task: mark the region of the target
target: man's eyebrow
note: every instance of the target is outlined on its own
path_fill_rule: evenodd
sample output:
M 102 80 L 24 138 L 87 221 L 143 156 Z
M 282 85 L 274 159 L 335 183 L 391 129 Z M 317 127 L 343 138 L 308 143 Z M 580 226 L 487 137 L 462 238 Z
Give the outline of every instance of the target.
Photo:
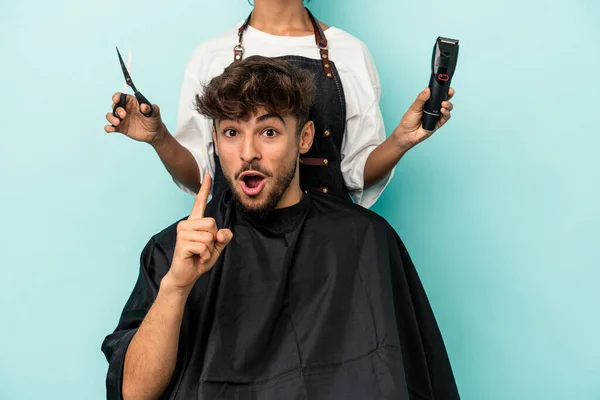
M 258 117 L 256 119 L 257 122 L 262 122 L 272 118 L 276 118 L 280 120 L 284 125 L 285 126 L 286 124 L 283 118 L 278 113 L 272 112 L 273 113 L 268 113 Z

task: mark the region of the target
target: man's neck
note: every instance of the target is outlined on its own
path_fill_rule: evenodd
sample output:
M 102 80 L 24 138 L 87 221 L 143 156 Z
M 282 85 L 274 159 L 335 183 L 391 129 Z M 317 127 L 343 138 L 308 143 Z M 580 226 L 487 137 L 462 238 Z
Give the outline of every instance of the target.
M 306 11 L 302 0 L 255 0 L 254 8 L 250 22 L 251 26 L 256 29 L 273 35 L 282 36 L 305 36 L 313 33 L 313 29 L 311 21 Z

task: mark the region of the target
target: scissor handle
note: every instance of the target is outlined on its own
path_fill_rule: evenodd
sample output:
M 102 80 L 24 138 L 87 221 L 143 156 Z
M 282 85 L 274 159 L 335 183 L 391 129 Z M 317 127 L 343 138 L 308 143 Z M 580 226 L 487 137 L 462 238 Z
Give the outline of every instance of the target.
M 153 109 L 152 104 L 139 92 L 135 92 L 135 96 L 140 106 L 140 113 L 149 119 L 153 114 Z M 126 110 L 127 94 L 123 93 L 120 93 L 120 97 L 119 102 L 114 105 L 113 110 L 113 115 L 117 118 L 121 119 L 115 110 L 120 107 Z M 141 110 L 141 104 L 145 104 L 150 107 L 150 111 L 147 113 L 143 113 Z
M 140 106 L 140 111 L 144 116 L 148 118 L 152 116 L 153 112 L 153 107 L 151 103 L 139 92 L 135 92 L 135 96 Z M 150 109 L 148 113 L 143 113 L 141 110 L 141 105 L 144 104 L 148 105 Z
M 117 113 L 116 110 L 120 107 L 124 109 L 126 109 L 126 105 L 127 95 L 124 93 L 120 93 L 120 97 L 119 102 L 116 103 L 113 108 L 113 116 L 115 116 L 117 118 L 121 119 Z

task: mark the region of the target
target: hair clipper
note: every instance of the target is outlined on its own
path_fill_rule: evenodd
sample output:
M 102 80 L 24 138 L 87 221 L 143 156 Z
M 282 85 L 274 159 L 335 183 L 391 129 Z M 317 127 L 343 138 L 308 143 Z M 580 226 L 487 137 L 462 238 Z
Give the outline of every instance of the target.
M 456 67 L 459 47 L 458 40 L 441 37 L 438 37 L 433 49 L 431 67 L 431 74 L 429 83 L 430 93 L 430 97 L 424 105 L 422 124 L 423 129 L 430 131 L 434 129 L 441 115 L 440 111 L 442 102 L 447 100 L 448 93 L 453 75 Z

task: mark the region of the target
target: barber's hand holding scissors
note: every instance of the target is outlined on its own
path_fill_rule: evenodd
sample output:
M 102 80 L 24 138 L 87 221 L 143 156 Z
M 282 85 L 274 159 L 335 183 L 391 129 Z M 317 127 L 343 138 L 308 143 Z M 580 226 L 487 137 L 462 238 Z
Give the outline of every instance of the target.
M 104 129 L 107 133 L 114 132 L 120 132 L 135 140 L 146 142 L 152 144 L 156 143 L 165 136 L 166 129 L 160 117 L 160 111 L 158 106 L 150 103 L 143 94 L 139 92 L 133 83 L 128 69 L 124 62 L 117 47 L 118 57 L 127 86 L 132 88 L 134 95 L 127 95 L 124 93 L 115 93 L 112 97 L 112 113 L 107 113 L 106 118 L 110 125 L 106 125 Z M 131 53 L 129 61 L 131 63 Z
M 209 195 L 212 181 L 210 175 L 206 173 L 191 212 L 188 218 L 178 223 L 177 228 L 177 238 L 171 268 L 162 281 L 183 292 L 189 292 L 199 277 L 212 268 L 223 250 L 234 236 L 230 229 L 218 229 L 215 220 L 211 218 L 203 217 Z
M 141 113 L 148 113 L 151 107 L 146 104 L 140 105 L 134 95 L 127 95 L 125 107 L 122 106 L 116 107 L 115 112 L 120 118 L 115 117 L 112 111 L 106 114 L 106 118 L 110 125 L 105 125 L 104 130 L 109 133 L 114 132 L 120 132 L 133 139 L 139 141 L 146 142 L 151 144 L 161 139 L 164 135 L 165 127 L 161 118 L 159 107 L 153 103 L 152 107 L 153 111 L 151 117 L 146 117 Z M 115 93 L 112 97 L 113 102 L 111 109 L 121 101 L 121 93 Z

